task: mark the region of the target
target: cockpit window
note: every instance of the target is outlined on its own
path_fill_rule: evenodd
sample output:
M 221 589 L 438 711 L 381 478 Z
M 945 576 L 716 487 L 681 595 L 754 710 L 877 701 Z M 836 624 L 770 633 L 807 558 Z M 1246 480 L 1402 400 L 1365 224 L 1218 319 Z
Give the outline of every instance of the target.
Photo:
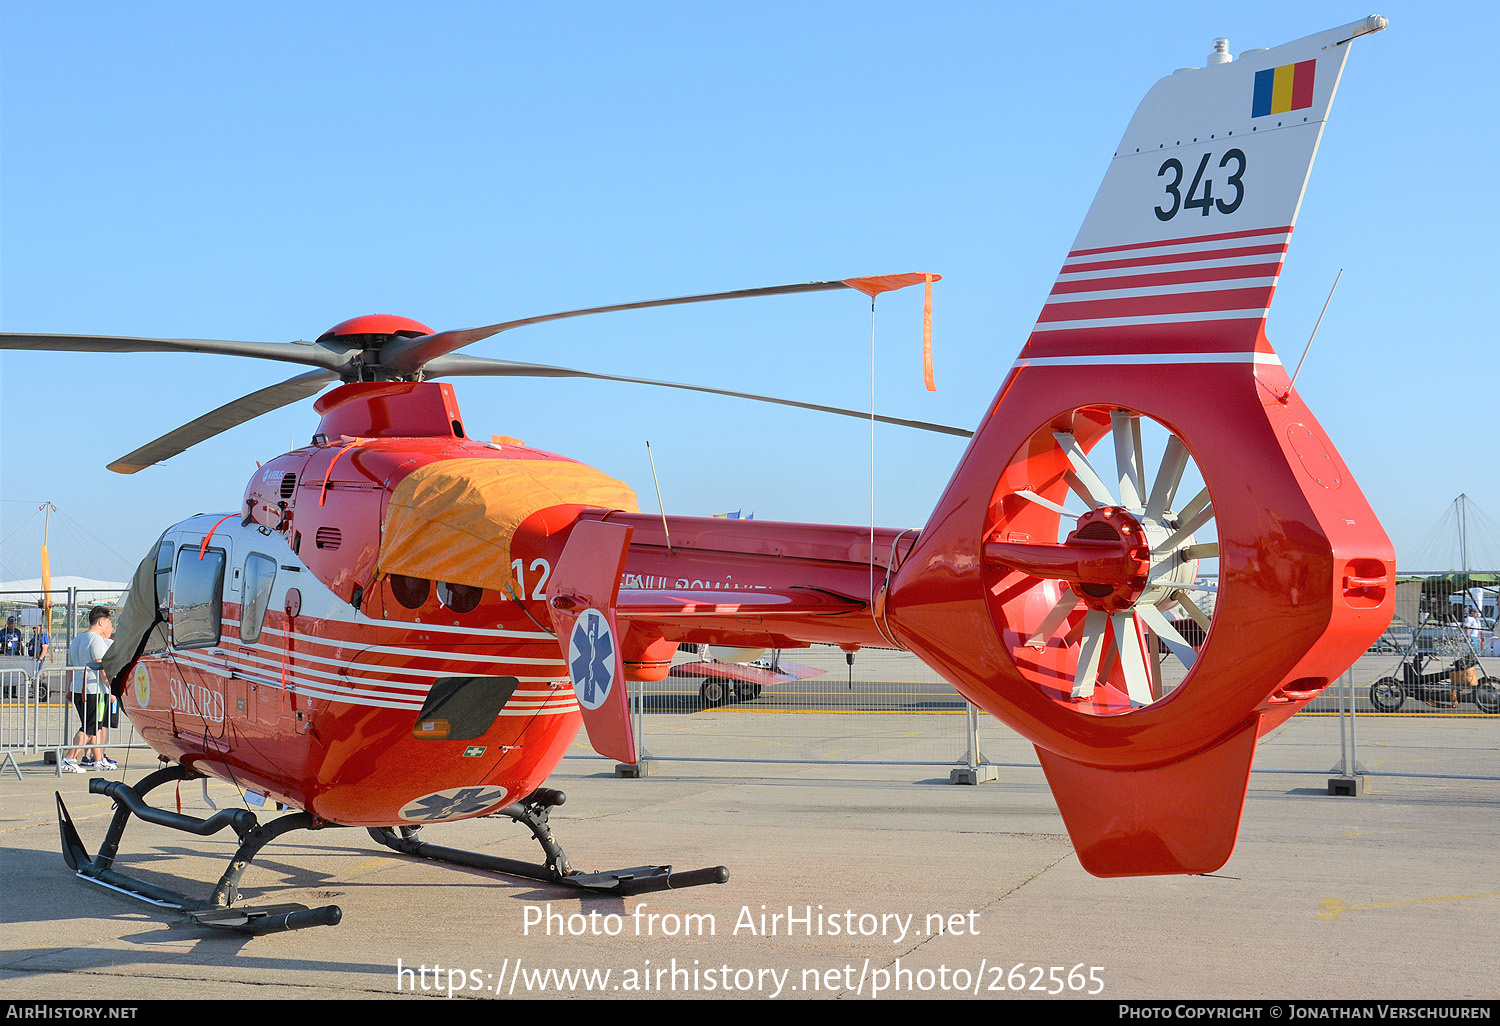
M 210 647 L 219 644 L 222 628 L 222 601 L 226 554 L 223 549 L 209 549 L 200 556 L 192 545 L 179 550 L 172 591 L 172 635 L 174 647 L 184 649 Z
M 156 553 L 155 577 L 155 596 L 158 613 L 164 618 L 168 610 L 173 552 L 173 543 L 163 538 Z
M 259 553 L 251 553 L 246 559 L 245 570 L 244 599 L 241 612 L 240 637 L 244 644 L 253 644 L 259 640 L 270 600 L 277 567 L 273 559 Z

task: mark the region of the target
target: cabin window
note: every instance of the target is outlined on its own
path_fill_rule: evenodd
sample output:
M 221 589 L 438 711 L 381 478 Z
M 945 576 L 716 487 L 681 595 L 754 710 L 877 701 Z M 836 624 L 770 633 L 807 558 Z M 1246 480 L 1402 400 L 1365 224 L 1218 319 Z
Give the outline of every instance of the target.
M 483 736 L 489 729 L 520 683 L 516 677 L 448 677 L 435 681 L 413 728 L 414 738 L 435 740 L 471 740 Z
M 173 552 L 173 545 L 170 541 L 162 539 L 156 554 L 155 577 L 155 593 L 158 616 L 165 619 L 169 606 L 169 598 L 171 586 L 171 575 Z
M 410 609 L 417 609 L 425 604 L 431 592 L 431 582 L 427 579 L 395 574 L 391 574 L 388 579 L 392 595 L 401 606 Z
M 481 588 L 460 584 L 445 582 L 438 582 L 438 597 L 443 606 L 456 613 L 468 613 L 478 606 L 483 593 Z
M 172 592 L 172 634 L 174 647 L 184 649 L 211 647 L 218 644 L 221 637 L 223 588 L 226 559 L 226 550 L 210 548 L 200 556 L 193 545 L 179 551 Z
M 244 644 L 253 644 L 259 640 L 270 600 L 277 567 L 275 560 L 259 553 L 252 553 L 246 558 L 245 571 L 244 599 L 241 612 L 240 637 Z

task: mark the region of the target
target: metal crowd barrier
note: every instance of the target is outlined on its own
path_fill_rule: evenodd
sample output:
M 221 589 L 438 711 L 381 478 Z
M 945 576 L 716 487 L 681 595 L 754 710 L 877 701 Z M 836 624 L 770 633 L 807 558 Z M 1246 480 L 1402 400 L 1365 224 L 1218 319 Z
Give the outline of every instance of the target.
M 759 689 L 713 691 L 693 676 L 630 686 L 638 763 L 615 770 L 624 777 L 648 774 L 654 762 L 828 765 L 926 765 L 946 768 L 953 783 L 973 783 L 997 778 L 997 768 L 1040 768 L 1033 748 L 1000 722 L 968 705 L 955 691 L 908 653 L 862 651 L 851 668 L 838 650 L 818 646 L 786 653 L 789 659 L 823 669 L 823 674 Z M 1382 694 L 1378 683 L 1392 675 L 1398 654 L 1371 650 L 1269 740 L 1256 760 L 1256 771 L 1350 778 L 1357 776 L 1430 777 L 1500 782 L 1500 756 L 1495 755 L 1500 716 L 1488 699 L 1445 685 L 1423 702 L 1418 694 L 1392 713 L 1371 699 Z M 598 760 L 581 733 L 568 756 Z M 1500 671 L 1500 657 L 1482 661 L 1476 673 L 1481 681 Z
M 706 696 L 698 678 L 676 678 L 632 688 L 640 763 L 626 776 L 648 771 L 649 762 L 742 762 L 755 764 L 900 765 L 944 767 L 953 782 L 972 783 L 993 779 L 998 767 L 1037 767 L 1034 751 L 1019 736 L 971 706 L 912 657 L 898 653 L 863 654 L 851 670 L 838 650 L 796 652 L 794 658 L 823 668 L 824 674 L 749 693 Z M 1500 758 L 1495 754 L 1500 715 L 1468 700 L 1446 706 L 1409 698 L 1397 712 L 1382 711 L 1370 698 L 1380 681 L 1392 675 L 1393 653 L 1371 651 L 1279 732 L 1280 745 L 1270 745 L 1257 759 L 1257 770 L 1329 775 L 1329 753 L 1338 753 L 1332 773 L 1345 780 L 1359 776 L 1425 776 L 1500 782 Z M 72 749 L 79 722 L 67 685 L 75 669 L 54 666 L 36 674 L 20 669 L 0 669 L 0 771 L 20 772 L 16 758 L 47 753 L 60 776 L 62 755 Z M 120 751 L 145 747 L 124 714 L 104 747 L 118 763 Z M 581 735 L 569 756 L 597 759 Z M 1414 736 L 1423 743 L 1419 755 L 1409 742 Z
M 38 708 L 37 691 L 32 675 L 21 669 L 0 669 L 0 772 L 7 769 L 21 775 L 15 760 L 15 753 L 32 754 L 36 749 Z
M 0 671 L 0 771 L 9 770 L 21 775 L 15 756 L 47 753 L 57 775 L 63 773 L 62 758 L 71 749 L 80 724 L 78 714 L 69 692 L 70 680 L 80 669 L 68 667 L 49 667 L 36 674 L 13 668 Z M 100 746 L 107 753 L 121 749 L 143 749 L 148 748 L 134 732 L 133 725 L 121 710 L 117 727 L 110 728 L 107 743 Z

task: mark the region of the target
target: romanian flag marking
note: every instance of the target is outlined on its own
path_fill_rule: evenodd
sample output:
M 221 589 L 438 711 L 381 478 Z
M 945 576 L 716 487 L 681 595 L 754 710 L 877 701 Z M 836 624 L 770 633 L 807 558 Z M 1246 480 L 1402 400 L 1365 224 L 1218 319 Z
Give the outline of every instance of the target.
M 1264 70 L 1255 73 L 1252 112 L 1252 118 L 1309 108 L 1312 104 L 1316 65 L 1316 58 Z

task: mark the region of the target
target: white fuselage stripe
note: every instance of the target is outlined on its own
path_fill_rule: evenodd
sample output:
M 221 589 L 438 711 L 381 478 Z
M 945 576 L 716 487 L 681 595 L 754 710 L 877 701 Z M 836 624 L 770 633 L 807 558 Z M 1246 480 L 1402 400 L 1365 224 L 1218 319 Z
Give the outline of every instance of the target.
M 289 669 L 287 676 L 290 690 L 354 705 L 420 710 L 431 686 L 411 685 L 403 691 L 397 683 L 351 677 L 341 678 L 304 668 L 305 672 L 332 681 L 347 681 L 343 685 L 315 680 Z M 518 689 L 502 715 L 529 715 L 562 713 L 578 709 L 571 689 Z M 175 660 L 195 668 L 222 676 L 235 675 L 254 682 L 281 688 L 280 677 L 248 672 L 228 662 L 217 662 L 199 655 L 174 653 Z M 547 679 L 534 679 L 528 682 L 536 685 L 558 683 Z M 375 687 L 388 690 L 372 691 Z
M 1088 291 L 1057 293 L 1049 296 L 1047 306 L 1065 303 L 1147 297 L 1157 295 L 1205 294 L 1247 288 L 1272 288 L 1278 283 L 1276 277 L 1257 277 L 1114 289 L 1106 288 Z
M 1275 354 L 1256 352 L 1186 352 L 1172 353 L 1095 354 L 1060 357 L 1021 358 L 1016 361 L 1014 368 L 1057 366 L 1106 366 L 1111 365 L 1136 366 L 1184 364 L 1250 364 L 1280 366 L 1281 362 Z
M 1206 252 L 1252 248 L 1287 246 L 1290 240 L 1290 232 L 1280 232 L 1229 239 L 1211 240 L 1197 240 L 1183 243 L 1169 242 L 1147 245 L 1136 245 L 1070 252 L 1065 263 L 1083 263 L 1168 255 L 1189 255 L 1196 252 Z
M 1261 320 L 1266 317 L 1269 306 L 1256 309 L 1241 310 L 1197 311 L 1175 314 L 1156 314 L 1126 317 L 1104 317 L 1074 320 L 1037 322 L 1034 332 L 1125 326 L 1234 320 Z

